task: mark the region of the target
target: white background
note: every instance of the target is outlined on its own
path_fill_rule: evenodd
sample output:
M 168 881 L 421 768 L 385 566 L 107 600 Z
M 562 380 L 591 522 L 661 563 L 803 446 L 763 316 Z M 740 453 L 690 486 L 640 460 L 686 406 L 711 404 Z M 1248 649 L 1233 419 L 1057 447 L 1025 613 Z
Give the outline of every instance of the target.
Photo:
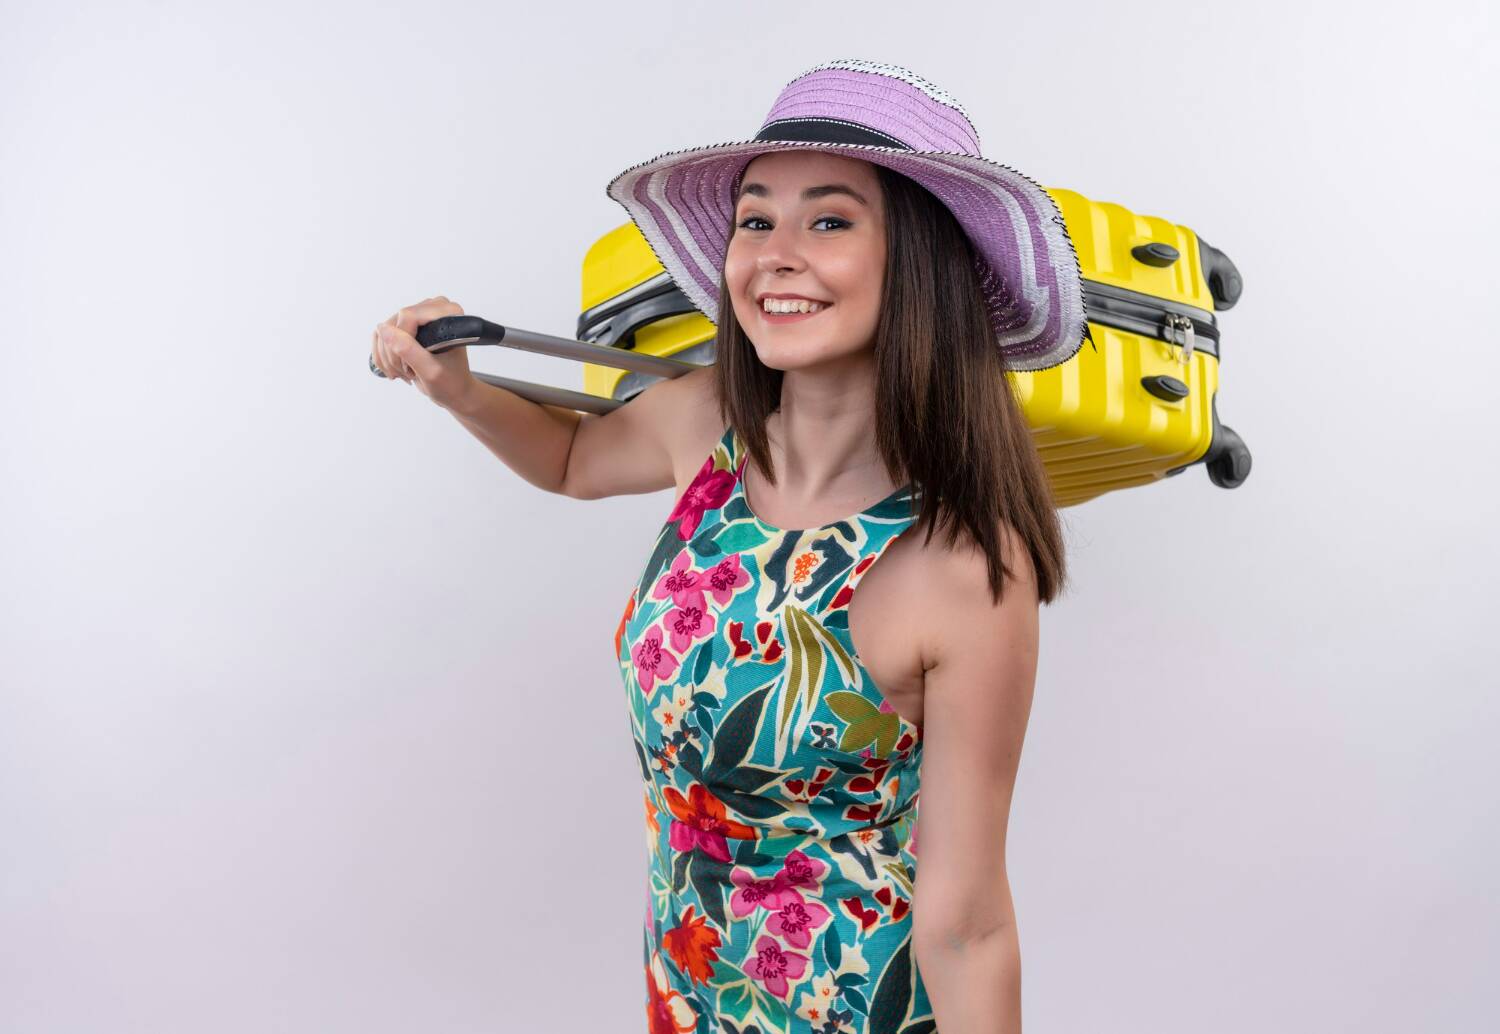
M 1245 297 L 1225 315 L 1220 415 L 1252 448 L 1254 472 L 1239 490 L 1216 489 L 1201 470 L 1065 510 L 1072 588 L 1044 612 L 1036 697 L 1013 809 L 1008 865 L 1019 918 L 1028 1032 L 1455 1032 L 1493 1029 L 1500 948 L 1495 391 L 1497 28 L 1490 4 L 919 4 L 35 3 L 0 6 L 0 321 L 0 1030 L 14 1032 L 644 1031 L 640 937 L 647 846 L 612 633 L 673 493 L 582 502 L 544 494 L 520 479 L 414 388 L 367 372 L 371 328 L 401 306 L 441 292 L 496 322 L 567 335 L 574 327 L 584 249 L 625 215 L 603 192 L 611 175 L 661 152 L 753 135 L 783 82 L 821 60 L 851 56 L 903 64 L 958 96 L 976 120 L 986 154 L 1040 181 L 1191 226 L 1239 264 Z M 499 349 L 470 350 L 475 369 L 578 388 L 576 364 Z

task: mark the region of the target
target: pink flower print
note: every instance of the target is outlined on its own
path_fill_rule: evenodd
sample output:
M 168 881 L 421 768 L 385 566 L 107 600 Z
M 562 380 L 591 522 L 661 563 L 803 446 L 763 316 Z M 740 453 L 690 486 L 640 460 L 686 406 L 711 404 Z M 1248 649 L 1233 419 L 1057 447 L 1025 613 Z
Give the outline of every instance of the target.
M 663 619 L 663 624 L 670 634 L 671 648 L 679 654 L 685 653 L 691 646 L 694 640 L 711 637 L 716 627 L 716 619 L 706 608 L 702 595 L 699 593 L 698 599 L 686 606 L 671 610 Z
M 704 572 L 698 587 L 709 592 L 716 603 L 722 606 L 730 601 L 735 589 L 748 585 L 750 581 L 749 572 L 742 566 L 739 553 L 727 557 L 711 568 Z
M 816 900 L 803 900 L 789 903 L 767 920 L 765 930 L 782 938 L 794 947 L 805 949 L 810 945 L 809 931 L 825 924 L 831 918 L 831 912 Z
M 696 606 L 701 609 L 705 607 L 703 592 L 706 581 L 706 574 L 692 569 L 690 554 L 685 549 L 678 553 L 670 568 L 657 582 L 652 592 L 652 598 L 658 600 L 665 599 L 670 596 L 676 607 Z
M 662 649 L 662 632 L 657 626 L 650 626 L 633 650 L 638 683 L 643 694 L 649 696 L 657 678 L 667 678 L 678 668 L 678 660 L 672 654 Z
M 668 515 L 667 521 L 680 521 L 677 531 L 678 537 L 684 541 L 691 539 L 696 532 L 704 512 L 718 508 L 729 498 L 734 482 L 734 476 L 729 470 L 716 470 L 711 455 L 704 463 L 687 489 Z
M 663 795 L 674 818 L 669 830 L 669 844 L 676 851 L 685 852 L 700 849 L 711 858 L 726 863 L 731 861 L 726 839 L 757 840 L 757 831 L 752 827 L 728 818 L 726 805 L 701 785 L 693 783 L 686 798 L 673 785 L 663 788 Z
M 745 971 L 753 978 L 761 982 L 769 992 L 785 1000 L 788 993 L 788 976 L 793 980 L 801 978 L 806 970 L 809 962 L 808 956 L 783 949 L 776 940 L 763 934 L 756 944 L 756 955 L 745 963 Z
M 769 879 L 758 879 L 748 870 L 736 866 L 731 872 L 730 877 L 735 889 L 731 896 L 731 910 L 736 918 L 742 918 L 761 906 L 774 911 L 801 900 L 800 894 L 794 889 L 788 887 L 780 873 Z
M 829 869 L 828 863 L 816 858 L 811 857 L 799 850 L 792 850 L 784 859 L 782 871 L 778 874 L 787 887 L 804 888 L 816 892 L 820 881 Z

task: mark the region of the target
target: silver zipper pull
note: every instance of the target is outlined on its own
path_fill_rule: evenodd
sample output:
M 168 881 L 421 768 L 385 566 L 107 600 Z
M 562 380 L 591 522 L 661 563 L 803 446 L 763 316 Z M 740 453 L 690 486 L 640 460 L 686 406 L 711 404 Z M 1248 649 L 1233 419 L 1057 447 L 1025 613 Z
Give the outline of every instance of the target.
M 1195 332 L 1192 320 L 1187 316 L 1175 313 L 1168 313 L 1166 317 L 1166 337 L 1169 343 L 1178 343 L 1183 345 L 1183 351 L 1180 356 L 1180 361 L 1185 364 L 1189 362 L 1195 347 Z

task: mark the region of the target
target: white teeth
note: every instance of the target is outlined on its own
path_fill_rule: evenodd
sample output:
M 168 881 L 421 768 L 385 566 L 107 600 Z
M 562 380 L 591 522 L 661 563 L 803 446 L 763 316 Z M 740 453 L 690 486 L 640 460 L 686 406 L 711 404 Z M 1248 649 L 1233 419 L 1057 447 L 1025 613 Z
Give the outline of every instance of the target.
M 768 298 L 763 301 L 763 311 L 774 313 L 802 313 L 817 312 L 825 307 L 823 303 L 800 299 L 776 299 Z

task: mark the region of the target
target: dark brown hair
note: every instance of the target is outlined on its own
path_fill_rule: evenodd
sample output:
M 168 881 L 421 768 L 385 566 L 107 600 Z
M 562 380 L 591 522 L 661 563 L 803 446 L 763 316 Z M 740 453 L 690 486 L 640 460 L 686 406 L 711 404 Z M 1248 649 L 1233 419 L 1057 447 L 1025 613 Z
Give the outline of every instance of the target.
M 1005 575 L 1015 575 L 1002 561 L 1001 522 L 1014 529 L 1018 545 L 1030 554 L 1040 602 L 1050 603 L 1062 589 L 1065 577 L 1065 552 L 1060 523 L 1045 470 L 999 348 L 981 289 L 979 259 L 956 218 L 935 196 L 909 178 L 875 164 L 885 201 L 887 253 L 880 311 L 874 338 L 876 371 L 875 430 L 877 447 L 894 482 L 909 482 L 921 496 L 916 528 L 926 527 L 926 543 L 943 527 L 950 548 L 963 530 L 987 556 L 991 593 L 998 604 Z M 763 364 L 738 321 L 721 270 L 714 374 L 721 415 L 736 431 L 763 477 L 776 484 L 764 422 L 780 403 L 783 373 Z

